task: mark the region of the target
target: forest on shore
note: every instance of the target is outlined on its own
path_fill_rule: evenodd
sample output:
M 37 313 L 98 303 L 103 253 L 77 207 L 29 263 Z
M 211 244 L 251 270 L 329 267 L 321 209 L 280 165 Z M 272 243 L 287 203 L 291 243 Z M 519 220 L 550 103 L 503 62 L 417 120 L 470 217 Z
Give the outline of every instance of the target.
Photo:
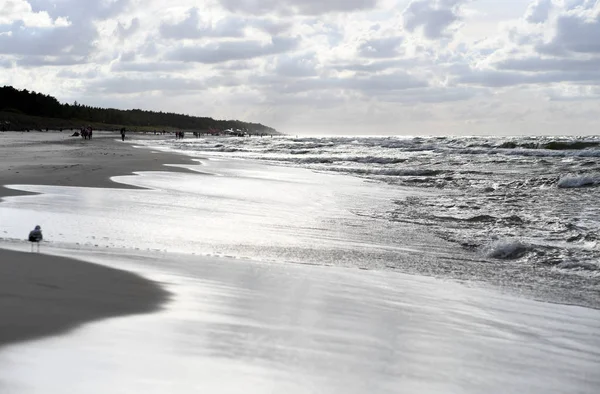
M 253 123 L 236 120 L 218 120 L 208 117 L 199 117 L 173 113 L 149 111 L 137 109 L 127 110 L 94 107 L 80 104 L 76 102 L 72 104 L 61 103 L 53 96 L 26 90 L 18 90 L 11 86 L 0 87 L 0 129 L 21 131 L 26 130 L 69 129 L 90 126 L 97 129 L 116 130 L 124 127 L 129 130 L 150 131 L 165 131 L 181 130 L 206 132 L 210 131 L 215 132 L 231 129 L 244 131 L 250 134 L 279 134 L 275 129 L 258 123 Z

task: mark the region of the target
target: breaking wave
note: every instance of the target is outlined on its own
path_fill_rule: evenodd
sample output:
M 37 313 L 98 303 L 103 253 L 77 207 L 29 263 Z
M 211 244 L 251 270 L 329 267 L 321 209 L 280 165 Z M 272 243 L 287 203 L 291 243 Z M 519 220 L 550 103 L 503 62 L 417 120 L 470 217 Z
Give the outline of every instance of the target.
M 509 260 L 517 259 L 522 257 L 529 251 L 529 247 L 518 240 L 499 240 L 492 243 L 485 248 L 485 252 L 486 256 L 492 258 L 496 259 Z
M 560 188 L 579 188 L 584 187 L 595 186 L 600 184 L 600 175 L 568 175 L 570 176 L 565 176 L 559 179 L 557 186 Z

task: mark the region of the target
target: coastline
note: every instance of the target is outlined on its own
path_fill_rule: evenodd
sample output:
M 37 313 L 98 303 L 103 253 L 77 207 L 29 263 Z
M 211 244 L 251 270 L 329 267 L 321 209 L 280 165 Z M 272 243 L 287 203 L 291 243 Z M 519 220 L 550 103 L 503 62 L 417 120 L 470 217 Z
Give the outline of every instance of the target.
M 83 140 L 79 137 L 70 137 L 70 132 L 56 132 L 34 132 L 27 133 L 17 132 L 0 133 L 0 157 L 4 157 L 0 164 L 0 198 L 28 194 L 24 192 L 7 188 L 3 185 L 12 184 L 47 185 L 83 187 L 136 189 L 136 187 L 114 182 L 109 178 L 122 175 L 130 175 L 136 171 L 193 172 L 183 167 L 166 166 L 163 164 L 194 164 L 193 160 L 183 155 L 135 148 L 132 144 L 118 141 L 118 133 L 96 131 L 92 140 Z
M 189 158 L 134 148 L 109 136 L 92 151 L 79 140 L 67 152 L 60 142 L 33 149 L 54 148 L 37 168 L 37 174 L 13 178 L 13 184 L 36 182 L 45 170 L 51 173 L 41 183 L 53 180 L 71 186 L 88 185 L 95 190 L 75 188 L 52 194 L 51 187 L 25 188 L 42 194 L 33 198 L 6 198 L 6 206 L 16 205 L 16 216 L 5 210 L 7 221 L 33 222 L 50 211 L 52 199 L 59 199 L 58 205 L 69 208 L 42 219 L 40 223 L 61 223 L 45 233 L 52 242 L 43 255 L 0 251 L 0 305 L 10 312 L 1 311 L 11 335 L 0 347 L 0 388 L 11 393 L 45 392 L 54 394 L 70 392 L 103 393 L 118 390 L 129 392 L 187 392 L 196 390 L 244 392 L 251 386 L 259 392 L 305 393 L 307 388 L 325 393 L 397 392 L 398 386 L 408 391 L 515 392 L 593 392 L 600 384 L 595 373 L 600 345 L 597 336 L 598 310 L 537 302 L 523 297 L 511 297 L 489 289 L 417 275 L 295 264 L 259 262 L 243 258 L 230 258 L 154 249 L 152 234 L 162 238 L 159 229 L 169 229 L 201 227 L 205 235 L 222 230 L 245 230 L 240 216 L 233 217 L 231 228 L 209 218 L 247 211 L 263 227 L 282 196 L 295 196 L 301 188 L 314 197 L 321 184 L 300 183 L 292 194 L 288 182 L 299 181 L 286 170 L 261 180 L 259 173 L 248 171 L 258 182 L 253 184 L 243 178 L 160 173 L 126 177 L 134 186 L 111 182 L 110 169 L 134 173 L 140 168 L 164 171 L 181 170 L 176 167 L 163 167 L 160 161 Z M 178 191 L 163 185 L 177 182 L 202 188 L 204 193 L 189 193 L 194 200 L 180 204 L 185 210 L 150 211 Z M 231 202 L 241 191 L 259 190 L 257 197 L 270 196 L 269 189 L 253 185 L 279 184 L 273 200 L 257 200 L 263 210 L 252 211 L 252 197 Z M 297 219 L 296 207 L 307 202 L 306 197 L 285 204 L 283 225 Z M 24 227 L 11 233 L 5 248 L 28 249 L 26 241 L 9 242 L 22 234 Z M 113 239 L 121 238 L 129 248 L 124 253 L 112 248 Z M 85 176 L 76 173 L 86 166 L 106 166 Z M 60 249 L 59 232 L 64 232 L 71 248 Z M 132 194 L 150 204 L 135 209 L 137 199 L 127 200 Z M 95 150 L 117 154 L 103 162 Z M 307 216 L 328 210 L 317 203 Z M 62 168 L 55 161 L 70 161 L 76 169 Z M 111 319 L 69 330 L 104 318 L 128 315 L 122 319 Z M 207 170 L 217 169 L 220 161 L 206 162 Z M 415 251 L 406 250 L 406 260 L 415 262 Z M 154 213 L 155 228 L 142 219 Z M 70 199 L 69 193 L 84 192 L 82 199 Z M 130 316 L 158 310 L 168 300 L 168 306 L 158 313 Z M 194 211 L 209 213 L 197 221 Z M 27 169 L 27 158 L 22 158 L 19 169 Z M 274 230 L 280 233 L 286 229 L 275 222 Z M 47 337 L 31 343 L 19 343 L 24 340 Z M 128 168 L 125 163 L 135 162 L 141 167 Z M 547 354 L 560 355 L 562 364 Z M 11 263 L 3 264 L 12 253 L 15 257 Z M 175 236 L 176 246 L 186 238 Z M 169 220 L 177 220 L 177 226 L 169 226 Z M 54 256 L 77 257 L 79 261 Z M 86 223 L 86 212 L 94 212 Z M 17 329 L 19 321 L 27 330 Z M 78 160 L 88 160 L 83 168 Z
M 82 324 L 106 318 L 157 311 L 167 300 L 169 293 L 157 284 L 134 273 L 73 259 L 45 254 L 22 252 L 0 248 L 0 315 L 4 317 L 0 322 L 0 347 L 17 342 L 63 333 Z M 30 193 L 6 188 L 7 184 L 54 185 L 82 187 L 135 189 L 137 187 L 113 182 L 110 177 L 131 174 L 135 171 L 162 171 L 191 172 L 185 168 L 164 166 L 164 164 L 189 164 L 193 161 L 185 156 L 136 148 L 130 144 L 117 141 L 114 133 L 100 132 L 90 141 L 85 141 L 66 132 L 32 133 L 0 133 L 0 156 L 4 157 L 0 164 L 0 204 L 3 197 L 25 195 Z

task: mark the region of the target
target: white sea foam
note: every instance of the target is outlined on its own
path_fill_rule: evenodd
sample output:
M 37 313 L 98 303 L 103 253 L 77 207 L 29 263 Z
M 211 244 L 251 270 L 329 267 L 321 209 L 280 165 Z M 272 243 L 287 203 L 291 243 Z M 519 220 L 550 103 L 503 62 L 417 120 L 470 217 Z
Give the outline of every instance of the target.
M 497 259 L 503 259 L 505 260 L 516 259 L 521 257 L 528 251 L 529 247 L 518 240 L 498 240 L 488 245 L 485 249 L 485 254 L 489 257 Z
M 581 176 L 573 175 L 569 175 L 563 177 L 558 180 L 557 186 L 561 188 L 577 188 L 581 187 L 592 186 L 600 184 L 600 176 L 592 175 L 579 175 Z
M 562 269 L 577 270 L 592 271 L 596 271 L 600 270 L 600 265 L 594 263 L 588 262 L 564 262 L 559 264 L 558 264 L 556 268 Z

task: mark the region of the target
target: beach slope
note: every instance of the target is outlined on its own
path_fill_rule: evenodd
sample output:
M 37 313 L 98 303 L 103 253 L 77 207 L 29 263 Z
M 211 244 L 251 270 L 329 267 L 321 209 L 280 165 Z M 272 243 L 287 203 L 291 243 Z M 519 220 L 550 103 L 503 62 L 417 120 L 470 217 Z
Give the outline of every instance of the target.
M 87 322 L 117 316 L 149 312 L 158 308 L 168 297 L 168 293 L 156 284 L 132 273 L 71 259 L 35 253 L 25 253 L 0 249 L 0 338 L 0 346 L 39 337 L 57 334 Z
M 191 158 L 179 154 L 163 152 L 153 152 L 147 149 L 137 149 L 131 144 L 117 141 L 118 133 L 94 132 L 94 140 L 83 140 L 78 137 L 74 138 L 68 133 L 48 132 L 50 133 L 0 133 L 0 198 L 11 196 L 29 194 L 20 191 L 3 187 L 3 185 L 18 184 L 112 188 L 135 188 L 131 186 L 112 182 L 111 177 L 131 174 L 135 171 L 160 171 L 193 172 L 183 167 L 165 166 L 166 162 L 172 165 L 195 164 Z

